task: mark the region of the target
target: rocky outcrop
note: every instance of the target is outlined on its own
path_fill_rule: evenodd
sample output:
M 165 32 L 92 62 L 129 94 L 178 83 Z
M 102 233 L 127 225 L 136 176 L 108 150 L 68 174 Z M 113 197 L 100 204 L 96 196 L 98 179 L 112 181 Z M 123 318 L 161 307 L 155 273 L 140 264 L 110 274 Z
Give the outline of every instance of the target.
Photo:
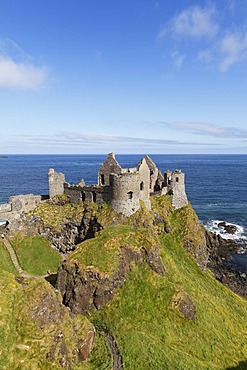
M 158 247 L 147 251 L 145 248 L 136 249 L 126 245 L 122 245 L 119 250 L 118 257 L 118 264 L 112 273 L 107 273 L 99 270 L 93 266 L 86 266 L 82 264 L 77 260 L 73 259 L 73 255 L 62 265 L 58 272 L 57 287 L 60 291 L 63 298 L 63 303 L 70 308 L 73 314 L 84 314 L 93 309 L 100 309 L 106 305 L 113 297 L 115 290 L 124 284 L 127 276 L 134 266 L 137 266 L 146 261 L 152 270 L 156 273 L 162 275 L 166 274 L 165 268 L 159 255 Z
M 220 236 L 208 231 L 205 228 L 205 235 L 209 257 L 208 261 L 207 266 L 213 273 L 216 279 L 223 283 L 226 286 L 236 293 L 243 297 L 247 298 L 247 279 L 246 274 L 242 274 L 232 265 L 231 261 L 231 257 L 233 253 L 237 253 L 240 249 L 241 245 L 235 241 L 230 239 L 224 239 Z
M 171 304 L 171 308 L 173 308 L 177 310 L 183 317 L 193 321 L 197 320 L 196 319 L 196 306 L 188 294 L 180 290 L 176 291 L 172 298 Z
M 81 366 L 83 361 L 88 359 L 93 346 L 95 335 L 95 329 L 88 319 L 82 316 L 72 317 L 68 308 L 62 305 L 60 293 L 55 291 L 53 287 L 43 279 L 26 279 L 23 277 L 14 277 L 13 275 L 1 270 L 0 281 L 2 289 L 0 289 L 1 309 L 0 316 L 2 329 L 1 334 L 1 338 L 5 346 L 1 346 L 1 369 L 12 369 L 23 368 L 24 364 L 31 369 L 56 369 L 60 368 L 71 370 Z
M 72 221 L 67 222 L 60 225 L 60 230 L 47 226 L 41 226 L 39 229 L 39 235 L 50 241 L 52 246 L 56 248 L 61 254 L 66 254 L 74 250 L 76 246 L 81 240 L 79 234 L 80 227 L 80 223 Z

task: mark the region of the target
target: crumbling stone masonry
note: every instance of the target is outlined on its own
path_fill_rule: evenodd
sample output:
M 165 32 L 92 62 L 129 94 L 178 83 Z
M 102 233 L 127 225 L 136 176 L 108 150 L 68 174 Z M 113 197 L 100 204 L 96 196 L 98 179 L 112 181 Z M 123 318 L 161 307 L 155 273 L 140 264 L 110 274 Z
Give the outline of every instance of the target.
M 40 195 L 26 194 L 24 195 L 19 195 L 13 196 L 9 198 L 8 203 L 0 205 L 0 218 L 7 219 L 8 221 L 12 221 L 19 218 L 20 214 L 26 212 L 28 212 L 32 210 L 40 203 L 42 198 Z
M 87 186 L 82 179 L 78 185 L 72 185 L 66 182 L 63 173 L 57 173 L 54 169 L 50 169 L 48 174 L 49 184 L 49 194 L 50 198 L 65 193 L 73 203 L 86 202 L 94 202 L 99 205 L 106 203 L 111 205 L 115 212 L 122 213 L 126 216 L 130 216 L 140 208 L 140 201 L 143 201 L 148 209 L 151 209 L 150 196 L 157 195 L 169 194 L 173 205 L 177 209 L 183 207 L 188 203 L 187 197 L 185 191 L 184 175 L 179 169 L 174 172 L 166 171 L 164 177 L 150 157 L 145 155 L 135 168 L 122 168 L 115 158 L 114 153 L 109 153 L 105 161 L 100 168 L 98 174 L 98 184 Z

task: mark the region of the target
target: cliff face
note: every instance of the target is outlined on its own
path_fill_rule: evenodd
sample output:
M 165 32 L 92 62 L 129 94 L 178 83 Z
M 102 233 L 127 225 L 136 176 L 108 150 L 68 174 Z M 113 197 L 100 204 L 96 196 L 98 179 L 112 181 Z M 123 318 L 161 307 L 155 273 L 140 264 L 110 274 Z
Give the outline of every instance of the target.
M 246 274 L 242 274 L 234 268 L 231 264 L 231 255 L 238 252 L 239 248 L 239 244 L 232 240 L 227 240 L 220 237 L 220 236 L 205 230 L 205 234 L 209 256 L 207 267 L 212 271 L 216 279 L 218 280 L 233 291 L 243 297 L 247 298 L 247 279 Z
M 78 246 L 76 251 L 72 253 L 66 261 L 60 268 L 58 272 L 57 287 L 60 291 L 62 295 L 64 304 L 70 307 L 71 311 L 75 314 L 81 313 L 84 314 L 93 309 L 100 309 L 106 305 L 112 299 L 117 288 L 121 287 L 125 282 L 128 275 L 134 267 L 146 263 L 156 273 L 160 275 L 165 275 L 165 269 L 159 254 L 159 240 L 146 229 L 141 229 L 137 231 L 132 227 L 124 226 L 110 227 L 100 233 L 96 239 L 87 240 Z
M 92 324 L 83 316 L 71 318 L 68 308 L 62 305 L 60 296 L 44 279 L 26 279 L 14 276 L 1 270 L 0 281 L 1 288 L 0 289 L 1 309 L 0 313 L 1 329 L 1 348 L 0 365 L 2 369 L 45 369 L 49 368 L 58 369 L 62 368 L 73 369 L 88 358 L 93 346 L 95 334 L 95 330 Z
M 110 207 L 105 206 L 100 209 L 91 204 L 84 214 L 83 223 L 91 226 L 90 238 L 78 244 L 58 271 L 57 287 L 61 293 L 64 304 L 70 307 L 73 314 L 84 313 L 92 320 L 98 332 L 107 341 L 113 360 L 113 368 L 136 369 L 167 369 L 182 368 L 186 370 L 224 368 L 244 360 L 242 353 L 242 341 L 243 329 L 240 324 L 245 316 L 246 305 L 242 299 L 226 289 L 213 278 L 206 268 L 213 258 L 213 244 L 190 205 L 175 211 L 167 197 L 152 197 L 152 212 L 144 207 L 128 219 L 114 213 Z M 102 355 L 98 362 L 98 368 L 106 366 Z M 234 345 L 229 345 L 229 334 Z
M 183 209 L 174 211 L 168 197 L 153 197 L 152 211 L 148 211 L 143 205 L 140 211 L 128 218 L 117 215 L 107 206 L 102 208 L 90 207 L 85 211 L 80 225 L 84 226 L 81 231 L 81 238 L 91 239 L 77 245 L 76 249 L 59 269 L 58 274 L 57 287 L 61 292 L 64 304 L 70 307 L 73 313 L 85 313 L 93 309 L 100 309 L 113 299 L 116 289 L 122 286 L 133 267 L 138 266 L 145 262 L 153 271 L 160 275 L 165 275 L 166 272 L 159 253 L 160 247 L 159 235 L 165 233 L 171 235 L 178 244 L 182 245 L 186 250 L 196 261 L 199 267 L 204 271 L 208 260 L 208 254 L 204 230 L 198 222 L 196 214 L 189 205 Z
M 41 232 L 61 250 L 61 242 L 65 251 L 72 250 L 58 270 L 57 290 L 42 279 L 25 279 L 5 273 L 0 276 L 1 309 L 0 314 L 1 331 L 0 340 L 0 368 L 45 369 L 84 369 L 171 370 L 224 369 L 234 367 L 240 362 L 246 365 L 244 351 L 245 342 L 246 301 L 227 289 L 215 279 L 206 267 L 219 265 L 224 257 L 222 240 L 206 232 L 190 205 L 178 210 L 172 207 L 169 196 L 152 197 L 152 212 L 143 205 L 133 216 L 127 218 L 115 213 L 110 206 L 90 204 L 85 209 L 74 207 L 66 203 L 57 204 L 43 203 L 22 221 L 23 232 Z M 25 224 L 31 226 L 25 229 Z

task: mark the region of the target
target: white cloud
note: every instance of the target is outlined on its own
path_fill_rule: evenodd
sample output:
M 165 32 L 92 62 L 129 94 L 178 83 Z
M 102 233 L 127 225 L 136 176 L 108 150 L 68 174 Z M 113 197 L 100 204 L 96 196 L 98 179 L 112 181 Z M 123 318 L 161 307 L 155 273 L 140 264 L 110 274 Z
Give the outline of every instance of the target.
M 200 135 L 204 135 L 211 136 L 219 138 L 243 138 L 247 137 L 247 130 L 236 128 L 238 127 L 224 127 L 209 123 L 197 122 L 179 122 L 177 123 L 166 123 L 164 124 L 170 127 L 168 128 L 174 129 L 179 131 L 184 130 L 182 131 L 192 132 L 193 134 Z
M 229 33 L 223 37 L 221 41 L 220 40 L 219 50 L 221 54 L 223 59 L 221 61 L 220 65 L 220 69 L 222 72 L 226 72 L 233 64 L 240 62 L 247 59 L 247 32 L 243 34 L 237 33 Z
M 182 65 L 184 61 L 185 57 L 185 55 L 183 54 L 181 54 L 177 51 L 175 51 L 171 53 L 171 56 L 174 62 L 175 67 L 179 69 Z
M 160 38 L 166 37 L 165 36 L 170 33 L 174 36 L 183 38 L 185 37 L 189 37 L 197 39 L 202 38 L 210 38 L 215 36 L 218 32 L 219 27 L 215 19 L 215 8 L 211 6 L 203 8 L 198 6 L 191 6 L 181 12 L 172 19 L 169 23 L 169 25 L 164 27 L 161 31 L 159 35 Z
M 10 58 L 4 55 L 0 55 L 0 88 L 15 88 L 29 90 L 36 90 L 42 87 L 45 83 L 47 79 L 47 72 L 45 68 L 36 67 L 28 62 L 17 62 Z
M 247 60 L 247 31 L 246 24 L 239 24 L 239 19 L 235 14 L 236 11 L 240 12 L 240 5 L 235 1 L 229 0 L 221 13 L 215 6 L 211 5 L 205 7 L 193 6 L 186 8 L 168 21 L 161 31 L 158 36 L 160 39 L 171 38 L 172 42 L 176 41 L 176 52 L 171 52 L 170 55 L 176 68 L 180 68 L 182 66 L 184 59 L 194 57 L 196 60 L 216 68 L 221 72 L 227 72 L 233 65 Z M 200 44 L 197 43 L 193 44 L 193 47 L 187 43 L 188 39 L 197 41 L 200 40 Z M 231 26 L 229 24 L 229 18 L 232 18 Z M 205 46 L 205 42 L 210 42 L 210 45 Z M 230 26 L 234 31 L 229 31 Z M 199 50 L 198 45 L 201 45 Z
M 187 147 L 191 146 L 204 145 L 214 146 L 219 144 L 213 144 L 209 143 L 207 144 L 200 142 L 183 141 L 157 138 L 134 137 L 111 135 L 99 133 L 75 132 L 68 132 L 62 131 L 55 134 L 34 136 L 36 135 L 28 135 L 14 136 L 16 142 L 22 143 L 26 146 L 33 145 L 37 147 L 41 146 L 46 147 L 60 147 L 64 148 L 69 147 L 82 147 L 86 146 L 88 147 L 92 146 L 93 147 L 97 146 L 99 148 L 120 147 L 138 148 L 147 147 L 152 148 L 175 147 L 181 145 Z

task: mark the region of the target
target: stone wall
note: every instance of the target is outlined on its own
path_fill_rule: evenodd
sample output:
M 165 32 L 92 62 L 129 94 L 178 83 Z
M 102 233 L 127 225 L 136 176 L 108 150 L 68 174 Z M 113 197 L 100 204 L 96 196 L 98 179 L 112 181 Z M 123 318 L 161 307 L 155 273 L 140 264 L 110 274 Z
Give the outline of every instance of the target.
M 106 160 L 105 161 L 100 168 L 98 174 L 98 185 L 103 186 L 109 186 L 110 184 L 110 174 L 112 173 L 117 174 L 121 174 L 122 170 L 122 169 L 118 162 L 116 161 L 114 153 L 109 153 Z
M 157 167 L 150 157 L 147 155 L 145 155 L 143 159 L 145 159 L 146 162 L 149 169 L 149 172 L 150 192 L 154 192 L 155 191 L 155 187 L 156 183 L 159 173 L 159 171 Z M 139 168 L 141 161 L 138 166 Z
M 63 173 L 59 173 L 57 172 L 52 168 L 50 168 L 48 174 L 49 192 L 49 194 L 50 198 L 54 197 L 54 196 L 63 194 L 64 192 L 64 187 L 65 177 Z
M 183 173 L 179 170 L 175 170 L 170 176 L 169 180 L 168 181 L 168 187 L 167 185 L 168 190 L 168 194 L 170 194 L 172 203 L 176 210 L 177 209 L 182 208 L 188 204 L 188 201 L 185 190 L 185 183 L 184 179 L 185 179 L 184 173 Z
M 12 208 L 10 203 L 6 203 L 4 204 L 0 204 L 0 213 L 6 212 L 10 212 Z
M 65 182 L 65 178 L 62 173 L 58 173 L 53 169 L 49 169 L 49 184 L 50 198 L 56 195 L 65 193 L 70 199 L 71 203 L 89 202 L 93 202 L 99 205 L 106 203 L 110 204 L 116 213 L 122 213 L 126 216 L 129 216 L 137 211 L 140 206 L 140 200 L 142 200 L 148 209 L 151 209 L 150 195 L 158 195 L 169 194 L 173 205 L 176 209 L 185 206 L 188 202 L 185 191 L 184 178 L 184 174 L 177 170 L 173 173 L 167 170 L 164 177 L 150 157 L 145 155 L 135 168 L 121 168 L 120 164 L 116 161 L 114 153 L 109 153 L 106 159 L 99 169 L 98 176 L 98 184 L 87 186 L 83 179 L 78 185 L 72 185 Z
M 24 195 L 21 195 L 13 196 L 9 198 L 9 203 L 11 204 L 12 208 L 12 212 L 17 212 L 21 213 L 24 212 L 28 212 L 34 209 L 41 201 L 41 196 L 39 195 L 28 194 Z
M 139 173 L 125 173 L 120 175 L 116 175 L 114 174 L 110 175 L 111 195 L 111 205 L 115 212 L 122 213 L 126 216 L 130 216 L 138 210 L 140 206 L 140 190 Z
M 77 185 L 72 185 L 65 183 L 64 186 L 64 192 L 69 198 L 72 203 L 78 204 L 81 202 L 94 202 L 99 205 L 101 205 L 104 203 L 110 203 L 110 187 L 108 186 L 101 187 L 96 185 L 87 186 L 81 187 Z
M 27 213 L 35 208 L 41 201 L 41 196 L 39 195 L 28 194 L 24 195 L 19 195 L 10 197 L 8 203 L 10 211 L 0 212 L 1 218 L 7 219 L 8 221 L 12 221 L 19 218 L 22 213 Z M 7 210 L 7 206 L 5 204 L 6 208 Z
M 138 172 L 139 174 L 139 182 L 140 196 L 140 200 L 141 200 L 145 203 L 146 207 L 150 210 L 151 209 L 150 196 L 150 171 L 145 159 L 144 157 L 140 163 Z

